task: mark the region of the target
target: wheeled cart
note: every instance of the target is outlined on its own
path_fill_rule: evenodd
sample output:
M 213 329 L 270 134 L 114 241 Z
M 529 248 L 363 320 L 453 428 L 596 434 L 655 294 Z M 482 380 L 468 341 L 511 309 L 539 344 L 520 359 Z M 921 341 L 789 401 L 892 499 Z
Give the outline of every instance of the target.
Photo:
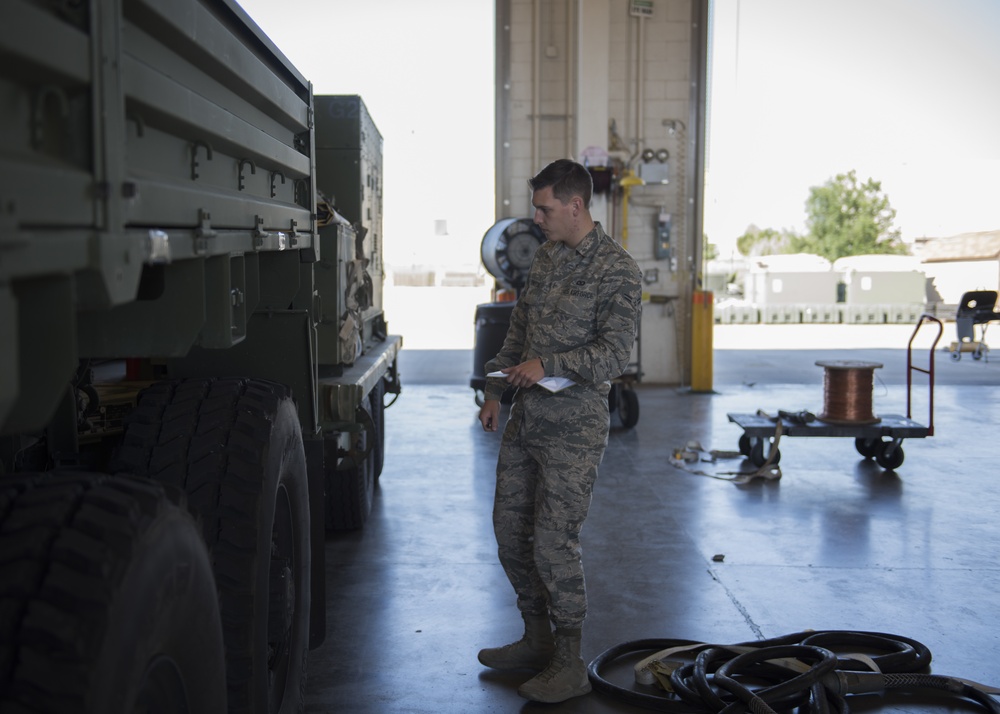
M 776 464 L 780 461 L 780 450 L 776 447 L 780 437 L 843 437 L 854 438 L 857 451 L 866 458 L 872 458 L 885 469 L 894 470 L 903 464 L 904 454 L 901 444 L 904 438 L 923 438 L 931 435 L 931 429 L 908 418 L 896 415 L 883 415 L 877 424 L 857 426 L 827 423 L 817 420 L 809 420 L 799 415 L 771 417 L 761 412 L 754 414 L 727 414 L 728 418 L 744 430 L 739 440 L 739 451 L 758 467 L 763 467 L 765 463 Z
M 988 362 L 989 347 L 985 342 L 985 335 L 989 322 L 1000 319 L 1000 313 L 995 311 L 998 297 L 998 291 L 976 290 L 963 293 L 956 315 L 956 332 L 958 340 L 952 343 L 948 348 L 954 361 L 960 361 L 963 352 L 971 352 L 973 360 L 980 360 L 985 356 Z M 975 326 L 980 325 L 979 340 L 976 339 Z
M 776 465 L 780 460 L 779 441 L 781 437 L 843 437 L 854 438 L 857 451 L 866 458 L 873 459 L 885 470 L 895 470 L 902 465 L 904 458 L 902 443 L 905 438 L 924 438 L 933 435 L 934 353 L 943 332 L 943 323 L 935 317 L 923 314 L 918 321 L 907 347 L 907 413 L 905 417 L 897 415 L 882 415 L 876 422 L 859 424 L 826 422 L 807 412 L 780 412 L 772 417 L 761 410 L 754 414 L 727 414 L 729 420 L 742 428 L 743 432 L 739 439 L 739 451 L 759 468 L 769 465 Z M 926 426 L 912 420 L 911 398 L 912 392 L 912 374 L 915 371 L 927 374 L 929 382 L 929 422 Z M 914 366 L 912 359 L 913 341 L 925 321 L 937 322 L 938 332 L 930 349 L 928 368 Z

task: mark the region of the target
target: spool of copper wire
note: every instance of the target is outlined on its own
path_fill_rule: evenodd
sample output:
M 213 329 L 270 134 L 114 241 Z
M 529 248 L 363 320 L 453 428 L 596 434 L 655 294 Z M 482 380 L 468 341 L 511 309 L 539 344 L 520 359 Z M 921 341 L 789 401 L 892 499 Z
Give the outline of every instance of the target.
M 824 368 L 824 401 L 823 410 L 818 418 L 822 421 L 835 424 L 871 424 L 879 422 L 880 418 L 873 414 L 872 404 L 874 369 L 884 366 L 879 363 L 844 360 L 818 361 L 815 364 Z

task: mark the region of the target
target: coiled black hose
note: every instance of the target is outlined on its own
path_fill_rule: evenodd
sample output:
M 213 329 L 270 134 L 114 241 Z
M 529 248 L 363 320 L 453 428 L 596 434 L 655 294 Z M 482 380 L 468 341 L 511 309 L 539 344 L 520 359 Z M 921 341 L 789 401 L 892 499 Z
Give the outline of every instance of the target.
M 931 660 L 930 650 L 920 642 L 899 635 L 859 631 L 828 630 L 800 632 L 765 640 L 719 645 L 676 639 L 644 639 L 615 645 L 590 662 L 587 673 L 595 690 L 630 704 L 673 714 L 772 714 L 794 710 L 816 714 L 848 714 L 847 696 L 896 689 L 933 688 L 972 700 L 992 714 L 1000 714 L 1000 704 L 985 691 L 954 677 L 925 674 Z M 647 654 L 680 647 L 686 647 L 694 660 L 676 668 L 670 675 L 671 693 L 653 694 L 615 685 L 601 675 L 602 668 L 626 655 Z M 839 655 L 834 651 L 848 649 L 852 654 Z

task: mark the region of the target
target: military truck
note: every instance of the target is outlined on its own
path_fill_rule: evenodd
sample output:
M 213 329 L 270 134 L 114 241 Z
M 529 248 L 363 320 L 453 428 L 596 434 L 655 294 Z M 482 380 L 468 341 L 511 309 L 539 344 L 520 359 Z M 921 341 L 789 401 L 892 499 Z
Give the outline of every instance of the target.
M 0 712 L 289 712 L 301 710 L 307 654 L 325 635 L 323 544 L 328 529 L 358 528 L 365 522 L 384 459 L 384 399 L 401 391 L 396 365 L 402 339 L 388 334 L 382 306 L 382 140 L 359 96 L 313 96 L 312 86 L 233 0 L 6 0 L 0 7 L 0 633 Z

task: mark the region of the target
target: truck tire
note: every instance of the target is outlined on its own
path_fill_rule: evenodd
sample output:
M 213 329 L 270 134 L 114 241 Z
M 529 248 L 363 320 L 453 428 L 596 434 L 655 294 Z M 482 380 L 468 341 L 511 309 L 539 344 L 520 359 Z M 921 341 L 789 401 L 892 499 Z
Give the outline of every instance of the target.
M 182 505 L 172 502 L 162 486 L 130 478 L 79 473 L 64 475 L 15 475 L 5 477 L 0 492 L 0 598 L 6 615 L 0 622 L 0 712 L 78 712 L 88 714 L 130 714 L 137 712 L 215 714 L 226 709 L 225 666 L 221 623 L 213 573 L 197 525 Z M 182 503 L 181 493 L 171 494 Z
M 341 531 L 362 529 L 370 514 L 374 500 L 375 484 L 376 447 L 378 441 L 377 427 L 372 414 L 371 399 L 365 399 L 358 408 L 357 418 L 363 429 L 351 435 L 352 444 L 349 452 L 345 456 L 339 452 L 339 444 L 333 439 L 326 441 L 325 475 L 326 507 L 326 530 Z
M 234 378 L 185 380 L 155 384 L 143 391 L 128 421 L 115 465 L 182 488 L 201 523 L 218 585 L 226 656 L 229 709 L 230 714 L 283 714 L 302 711 L 309 635 L 310 587 L 310 538 L 308 488 L 304 450 L 295 406 L 286 387 L 261 380 Z

